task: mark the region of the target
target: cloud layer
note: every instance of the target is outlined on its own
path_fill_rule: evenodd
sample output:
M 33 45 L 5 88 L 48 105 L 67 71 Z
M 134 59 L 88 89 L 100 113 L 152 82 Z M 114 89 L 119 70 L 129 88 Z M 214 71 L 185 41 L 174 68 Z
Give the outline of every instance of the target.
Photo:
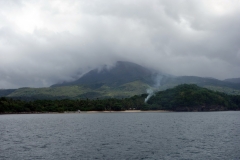
M 72 80 L 89 70 L 104 64 L 112 64 L 118 60 L 124 60 L 134 62 L 149 67 L 160 70 L 173 75 L 191 75 L 212 77 L 221 79 L 235 77 L 240 77 L 240 3 L 238 0 L 193 0 L 189 1 L 183 0 L 114 0 L 116 1 L 108 0 L 70 0 L 66 1 L 60 0 L 38 0 L 34 1 L 28 0 L 0 0 L 0 88 L 37 87 L 46 87 L 58 82 Z

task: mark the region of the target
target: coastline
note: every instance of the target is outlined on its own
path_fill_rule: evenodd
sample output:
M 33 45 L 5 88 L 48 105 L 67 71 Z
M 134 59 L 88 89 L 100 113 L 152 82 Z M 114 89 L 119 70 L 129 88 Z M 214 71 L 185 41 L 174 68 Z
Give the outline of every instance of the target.
M 105 113 L 159 113 L 176 112 L 216 112 L 233 111 L 240 111 L 240 110 L 217 110 L 213 111 L 215 110 L 209 111 L 179 111 L 163 110 L 126 110 L 124 111 L 79 111 L 81 112 L 76 111 L 72 111 L 56 112 L 12 112 L 4 113 L 0 113 L 0 117 L 2 115 L 6 115 L 23 114 L 88 114 Z
M 76 111 L 72 111 L 56 112 L 22 112 L 6 113 L 0 113 L 0 115 L 15 114 L 79 114 L 86 113 L 90 114 L 97 113 L 155 113 L 168 112 L 172 112 L 174 111 L 160 110 L 145 110 L 147 111 L 143 110 L 126 110 L 124 111 L 79 111 L 81 112 Z
M 143 110 L 126 110 L 124 111 L 81 111 L 81 113 L 142 113 L 146 112 L 144 113 L 157 112 L 171 112 L 173 111 L 161 110 L 145 110 L 147 111 Z

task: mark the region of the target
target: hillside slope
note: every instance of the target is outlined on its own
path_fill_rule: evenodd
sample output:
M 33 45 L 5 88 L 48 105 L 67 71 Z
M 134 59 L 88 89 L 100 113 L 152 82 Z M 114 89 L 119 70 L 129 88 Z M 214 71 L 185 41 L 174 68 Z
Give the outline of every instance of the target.
M 71 100 L 67 99 L 61 100 L 46 100 L 26 101 L 22 101 L 6 98 L 0 98 L 0 113 L 4 113 L 37 112 L 56 112 L 73 111 L 75 112 L 79 110 L 84 111 L 112 111 L 135 110 L 157 110 L 180 111 L 217 111 L 236 110 L 240 110 L 240 95 L 229 95 L 222 93 L 212 91 L 205 88 L 198 87 L 197 85 L 192 85 L 184 84 L 167 90 L 158 92 L 153 96 L 149 99 L 148 103 L 145 103 L 144 99 L 148 96 L 147 94 L 137 95 L 129 98 L 119 99 L 114 98 L 102 99 L 98 99 L 90 100 L 92 99 Z
M 228 79 L 226 79 L 223 81 L 234 83 L 240 83 L 240 78 L 232 78 Z
M 0 97 L 5 97 L 14 92 L 16 89 L 0 89 Z
M 193 84 L 191 85 L 187 84 L 183 84 L 168 90 L 159 92 L 157 93 L 149 99 L 148 104 L 159 107 L 157 108 L 160 109 L 166 110 L 181 111 L 203 111 L 234 110 L 240 107 L 240 96 L 238 96 L 238 100 L 236 104 L 234 100 L 235 97 L 223 93 L 217 92 L 212 91 L 205 88 L 203 88 Z
M 66 82 L 59 84 L 52 85 L 51 87 L 63 86 L 78 85 L 93 85 L 97 84 L 102 85 L 100 84 L 105 84 L 113 86 L 118 86 L 127 83 L 135 81 L 141 81 L 149 84 L 153 83 L 152 78 L 153 74 L 155 73 L 151 70 L 134 63 L 121 61 L 118 61 L 115 66 L 111 68 L 107 68 L 106 66 L 101 69 L 95 69 L 88 72 L 78 79 L 72 82 Z
M 145 93 L 147 88 L 151 87 L 147 84 L 140 81 L 134 81 L 132 82 L 126 83 L 122 85 L 116 86 L 114 87 L 103 84 L 99 86 L 94 88 L 94 86 L 92 85 L 81 85 L 61 86 L 57 87 L 37 88 L 21 88 L 10 94 L 7 97 L 20 99 L 25 100 L 47 99 L 90 99 L 101 98 L 99 99 L 108 98 L 125 98 L 140 94 Z
M 175 87 L 176 86 L 182 84 L 193 84 L 216 91 L 222 92 L 233 95 L 240 95 L 240 83 L 235 83 L 227 81 L 223 81 L 216 79 L 212 78 L 208 78 L 193 76 L 174 76 L 155 71 L 152 70 L 134 63 L 128 62 L 118 61 L 116 65 L 110 68 L 104 67 L 101 69 L 95 69 L 88 72 L 80 78 L 72 82 L 65 82 L 60 84 L 56 84 L 46 88 L 22 88 L 15 90 L 6 90 L 2 92 L 0 90 L 0 96 L 5 96 L 13 98 L 17 98 L 29 100 L 36 99 L 83 99 L 90 98 L 88 99 L 105 98 L 124 98 L 146 93 L 147 89 L 152 89 L 156 91 L 160 91 Z
M 202 87 L 210 89 L 216 91 L 223 92 L 229 94 L 237 95 L 240 94 L 240 83 L 232 83 L 232 82 L 217 80 L 219 79 L 201 77 L 193 76 L 181 76 L 177 77 L 169 77 L 165 82 L 164 84 L 162 81 L 163 85 L 164 86 L 168 86 L 163 89 L 170 88 L 182 84 L 195 84 Z

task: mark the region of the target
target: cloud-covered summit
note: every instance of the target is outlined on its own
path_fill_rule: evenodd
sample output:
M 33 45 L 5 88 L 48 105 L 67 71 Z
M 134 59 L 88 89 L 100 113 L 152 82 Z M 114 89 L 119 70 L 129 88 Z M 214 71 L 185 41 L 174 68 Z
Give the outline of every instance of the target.
M 10 0 L 6 1 L 0 0 L 0 88 L 37 87 L 49 86 L 57 82 L 73 80 L 89 70 L 104 64 L 110 65 L 119 60 L 129 61 L 166 72 L 175 75 L 193 75 L 211 77 L 223 79 L 234 77 L 240 77 L 240 2 L 236 0 L 221 0 L 217 1 L 213 0 L 193 0 L 189 1 L 183 0 L 154 0 L 150 1 L 146 0 L 118 0 L 114 1 L 108 0 L 94 0 L 90 1 L 84 0 L 68 0 L 70 1 L 56 0 L 49 1 L 45 0 Z

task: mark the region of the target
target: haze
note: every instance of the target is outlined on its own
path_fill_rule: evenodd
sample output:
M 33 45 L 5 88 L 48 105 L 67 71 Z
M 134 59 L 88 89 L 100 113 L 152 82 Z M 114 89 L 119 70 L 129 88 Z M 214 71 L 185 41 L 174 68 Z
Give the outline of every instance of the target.
M 206 77 L 211 77 L 220 79 L 240 77 L 240 1 L 236 0 L 153 0 L 79 0 L 70 0 L 66 1 L 62 0 L 0 0 L 0 88 L 39 87 L 47 87 L 55 83 L 74 80 L 91 69 L 105 64 L 111 65 L 120 60 L 133 62 L 148 67 L 159 70 L 172 75 L 192 75 Z

